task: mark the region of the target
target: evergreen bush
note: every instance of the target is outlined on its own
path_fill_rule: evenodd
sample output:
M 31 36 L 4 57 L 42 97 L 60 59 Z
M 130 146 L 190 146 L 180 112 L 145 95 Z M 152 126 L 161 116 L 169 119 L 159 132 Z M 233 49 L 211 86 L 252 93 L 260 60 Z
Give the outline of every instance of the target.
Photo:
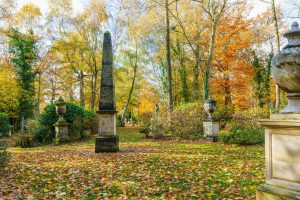
M 263 144 L 264 142 L 264 133 L 262 129 L 255 127 L 244 127 L 239 125 L 235 125 L 229 130 L 231 131 L 225 131 L 220 133 L 220 141 L 226 144 L 230 144 L 247 145 Z
M 0 111 L 0 137 L 6 135 L 9 131 L 9 120 L 8 116 L 4 113 L 1 113 Z
M 69 124 L 69 135 L 72 141 L 73 140 L 83 139 L 87 136 L 84 134 L 84 130 L 88 129 L 92 129 L 97 132 L 97 119 L 96 114 L 92 111 L 86 110 L 82 107 L 72 102 L 67 102 L 67 111 L 65 115 L 64 114 L 64 118 Z M 56 108 L 54 103 L 47 105 L 44 111 L 38 118 L 39 125 L 35 132 L 35 139 L 39 142 L 43 144 L 48 144 L 53 142 L 53 138 L 55 138 L 55 130 L 54 123 L 58 121 L 58 116 L 56 113 Z

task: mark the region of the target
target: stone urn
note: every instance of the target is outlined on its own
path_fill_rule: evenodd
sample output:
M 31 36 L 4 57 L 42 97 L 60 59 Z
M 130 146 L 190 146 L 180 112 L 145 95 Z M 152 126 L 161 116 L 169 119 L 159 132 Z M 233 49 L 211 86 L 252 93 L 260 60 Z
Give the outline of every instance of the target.
M 56 104 L 56 113 L 58 114 L 59 118 L 57 122 L 53 125 L 55 126 L 56 138 L 67 138 L 68 136 L 68 127 L 69 123 L 64 119 L 64 116 L 67 110 L 66 106 L 66 102 L 64 101 L 62 97 L 61 97 L 56 101 L 55 106 Z
M 288 40 L 288 44 L 274 57 L 272 65 L 271 70 L 272 75 L 275 81 L 281 89 L 287 93 L 286 95 L 288 99 L 288 106 L 279 112 L 283 114 L 288 113 L 293 113 L 300 114 L 300 33 L 299 24 L 296 22 L 294 22 L 291 27 L 291 28 L 288 32 L 283 35 Z
M 66 112 L 66 104 L 62 97 L 60 97 L 55 104 L 56 106 L 56 113 L 60 116 L 64 116 L 64 115 Z
M 208 113 L 209 117 L 207 118 L 212 119 L 214 118 L 213 115 L 213 114 L 216 109 L 216 101 L 210 98 L 209 97 L 206 101 L 205 99 L 204 106 L 204 110 Z

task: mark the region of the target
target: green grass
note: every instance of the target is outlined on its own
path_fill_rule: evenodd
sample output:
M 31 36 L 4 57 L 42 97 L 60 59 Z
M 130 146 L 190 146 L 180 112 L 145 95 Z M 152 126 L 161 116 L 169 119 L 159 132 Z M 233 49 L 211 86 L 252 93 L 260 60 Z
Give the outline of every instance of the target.
M 185 141 L 164 141 L 146 140 L 144 134 L 138 133 L 138 128 L 121 128 L 116 131 L 120 137 L 120 153 L 94 154 L 94 140 L 67 145 L 38 147 L 30 149 L 9 148 L 12 155 L 11 166 L 11 173 L 0 177 L 0 187 L 5 195 L 17 195 L 19 191 L 23 198 L 33 197 L 35 199 L 126 199 L 249 199 L 255 199 L 255 192 L 258 185 L 264 182 L 264 148 L 260 146 L 251 146 L 243 147 L 232 145 L 226 145 L 218 143 L 212 143 Z

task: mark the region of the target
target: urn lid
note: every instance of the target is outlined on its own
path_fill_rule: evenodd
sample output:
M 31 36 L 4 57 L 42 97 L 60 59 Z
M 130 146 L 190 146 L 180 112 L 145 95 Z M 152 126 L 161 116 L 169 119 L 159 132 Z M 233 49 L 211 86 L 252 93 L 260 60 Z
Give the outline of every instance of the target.
M 288 32 L 284 34 L 284 37 L 288 39 L 288 44 L 283 48 L 286 49 L 286 48 L 299 47 L 300 45 L 300 31 L 299 24 L 297 22 L 293 22 L 291 28 Z

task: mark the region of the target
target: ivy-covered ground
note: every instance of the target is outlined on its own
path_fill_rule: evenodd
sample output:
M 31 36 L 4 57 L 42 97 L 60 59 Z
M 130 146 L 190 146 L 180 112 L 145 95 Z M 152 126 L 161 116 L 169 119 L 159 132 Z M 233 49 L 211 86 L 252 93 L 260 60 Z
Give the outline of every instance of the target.
M 69 145 L 55 146 L 47 146 L 28 149 L 10 148 L 11 156 L 10 171 L 6 170 L 5 174 L 0 175 L 0 199 L 255 199 L 255 192 L 258 185 L 264 182 L 264 148 L 260 146 L 250 146 L 244 147 L 224 145 L 219 143 L 176 141 L 158 141 L 145 139 L 143 134 L 139 134 L 137 128 L 122 128 L 117 130 L 120 137 L 120 153 L 94 154 L 94 140 Z

